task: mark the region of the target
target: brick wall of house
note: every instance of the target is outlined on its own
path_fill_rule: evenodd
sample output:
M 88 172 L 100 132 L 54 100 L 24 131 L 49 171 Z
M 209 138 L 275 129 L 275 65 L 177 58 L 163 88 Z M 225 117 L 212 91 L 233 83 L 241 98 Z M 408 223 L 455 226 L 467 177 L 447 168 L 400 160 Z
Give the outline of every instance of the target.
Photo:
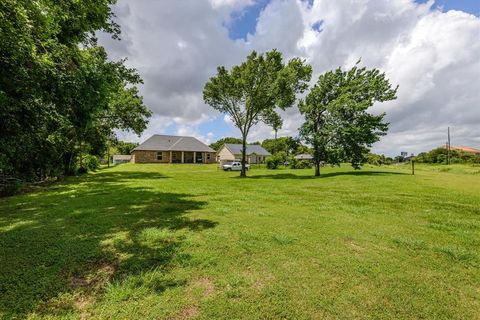
M 157 151 L 146 151 L 136 150 L 132 153 L 134 157 L 134 163 L 169 163 L 170 161 L 170 152 L 163 152 L 163 159 L 161 160 L 157 160 Z
M 216 153 L 214 152 L 208 152 L 206 153 L 205 154 L 205 162 L 208 163 L 216 163 Z M 210 154 L 210 160 L 208 160 L 207 155 L 208 154 Z
M 170 163 L 170 151 L 163 151 L 163 160 L 157 160 L 157 151 L 143 151 L 137 150 L 132 152 L 132 163 Z M 205 152 L 203 156 L 203 163 L 216 163 L 216 152 Z M 177 156 L 176 159 L 181 162 L 181 151 L 176 152 Z M 210 159 L 208 159 L 208 154 L 210 154 Z

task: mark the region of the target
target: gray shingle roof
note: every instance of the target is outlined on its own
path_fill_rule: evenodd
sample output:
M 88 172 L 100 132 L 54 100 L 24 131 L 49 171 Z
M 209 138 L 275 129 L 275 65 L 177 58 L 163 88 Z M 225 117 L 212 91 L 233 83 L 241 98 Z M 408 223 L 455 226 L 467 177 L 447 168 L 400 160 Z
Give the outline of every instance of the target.
M 160 135 L 154 135 L 135 148 L 131 151 L 141 150 L 148 151 L 173 151 L 206 152 L 216 152 L 214 150 L 195 138 L 193 137 L 180 136 Z
M 249 155 L 253 154 L 266 156 L 271 155 L 270 153 L 261 146 L 259 145 L 247 145 L 247 155 Z M 232 154 L 237 155 L 242 153 L 242 145 L 240 144 L 232 144 L 226 143 L 225 146 Z

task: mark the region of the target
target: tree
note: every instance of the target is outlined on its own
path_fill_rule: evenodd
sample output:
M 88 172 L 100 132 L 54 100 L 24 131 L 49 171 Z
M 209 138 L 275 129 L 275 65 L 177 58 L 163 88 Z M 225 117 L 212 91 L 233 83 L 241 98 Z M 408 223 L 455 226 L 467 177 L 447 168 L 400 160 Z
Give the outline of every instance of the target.
M 301 145 L 300 141 L 296 138 L 291 137 L 287 136 L 288 137 L 279 137 L 276 139 L 267 139 L 263 140 L 262 144 L 261 144 L 264 149 L 273 154 L 283 151 L 288 155 L 293 154 L 297 154 L 299 149 Z
M 231 137 L 224 137 L 215 142 L 211 144 L 210 145 L 211 148 L 218 152 L 223 145 L 227 143 L 236 144 L 241 144 L 242 142 L 243 141 L 239 138 Z
M 281 118 L 278 114 L 275 114 L 270 120 L 268 124 L 273 128 L 275 134 L 274 139 L 274 147 L 273 152 L 274 154 L 277 153 L 277 134 L 279 129 L 281 129 L 283 122 Z
M 309 144 L 313 146 L 313 153 L 315 168 L 315 176 L 320 176 L 320 163 L 325 162 L 335 165 L 343 161 L 349 161 L 355 169 L 360 168 L 366 154 L 373 143 L 379 140 L 380 136 L 385 135 L 388 129 L 388 123 L 383 122 L 385 114 L 375 115 L 368 113 L 367 109 L 377 102 L 382 102 L 396 99 L 397 88 L 393 89 L 383 73 L 376 69 L 357 68 L 358 64 L 346 72 L 339 68 L 334 71 L 330 71 L 320 76 L 317 82 L 305 98 L 299 104 L 299 110 L 305 117 L 305 121 L 300 130 L 302 138 Z
M 285 109 L 292 106 L 296 99 L 296 94 L 306 90 L 311 76 L 311 67 L 299 58 L 290 59 L 287 64 L 283 63 L 282 54 L 274 49 L 264 54 L 258 54 L 254 51 L 248 56 L 246 61 L 234 67 L 229 71 L 223 66 L 218 67 L 217 74 L 209 79 L 204 88 L 203 95 L 204 101 L 215 109 L 230 116 L 236 127 L 240 130 L 242 137 L 242 168 L 240 176 L 245 178 L 246 148 L 247 138 L 251 128 L 260 121 L 270 125 L 279 118 L 276 108 Z
M 72 173 L 77 165 L 82 165 L 83 155 L 89 153 L 99 156 L 105 148 L 109 136 L 115 128 L 129 130 L 139 133 L 145 128 L 150 112 L 144 105 L 135 85 L 142 82 L 136 71 L 125 67 L 123 61 L 109 61 L 105 50 L 96 44 L 95 31 L 100 30 L 111 34 L 114 39 L 119 37 L 119 26 L 112 21 L 113 14 L 110 7 L 116 0 L 65 0 L 61 1 L 41 0 L 0 0 L 0 44 L 0 80 L 0 169 L 2 173 L 28 180 L 34 180 L 65 173 Z
M 121 154 L 128 155 L 133 149 L 139 145 L 138 143 L 134 142 L 130 142 L 120 141 L 121 140 L 117 141 L 116 142 L 114 145 L 116 148 L 119 154 Z

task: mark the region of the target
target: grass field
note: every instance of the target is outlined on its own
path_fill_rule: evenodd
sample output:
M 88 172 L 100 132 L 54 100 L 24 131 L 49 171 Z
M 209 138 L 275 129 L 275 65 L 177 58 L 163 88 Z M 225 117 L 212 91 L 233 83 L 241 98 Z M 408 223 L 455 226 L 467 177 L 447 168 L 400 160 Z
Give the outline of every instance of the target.
M 480 319 L 480 167 L 455 166 L 437 167 L 417 166 L 416 175 L 411 175 L 408 167 L 368 167 L 355 172 L 348 167 L 322 169 L 322 177 L 314 179 L 312 170 L 270 170 L 253 168 L 248 179 L 239 179 L 237 173 L 218 171 L 214 165 L 133 165 L 127 164 L 57 183 L 43 190 L 0 200 L 0 318 L 131 319 L 391 319 Z

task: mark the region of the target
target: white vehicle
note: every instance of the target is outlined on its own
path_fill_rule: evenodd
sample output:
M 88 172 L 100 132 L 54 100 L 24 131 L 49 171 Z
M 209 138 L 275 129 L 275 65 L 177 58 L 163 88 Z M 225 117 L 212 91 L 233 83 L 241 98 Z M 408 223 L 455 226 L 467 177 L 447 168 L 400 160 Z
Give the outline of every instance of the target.
M 233 162 L 231 163 L 222 165 L 222 169 L 225 171 L 241 171 L 242 166 L 240 162 Z M 245 164 L 246 170 L 249 170 L 250 165 L 249 164 Z

